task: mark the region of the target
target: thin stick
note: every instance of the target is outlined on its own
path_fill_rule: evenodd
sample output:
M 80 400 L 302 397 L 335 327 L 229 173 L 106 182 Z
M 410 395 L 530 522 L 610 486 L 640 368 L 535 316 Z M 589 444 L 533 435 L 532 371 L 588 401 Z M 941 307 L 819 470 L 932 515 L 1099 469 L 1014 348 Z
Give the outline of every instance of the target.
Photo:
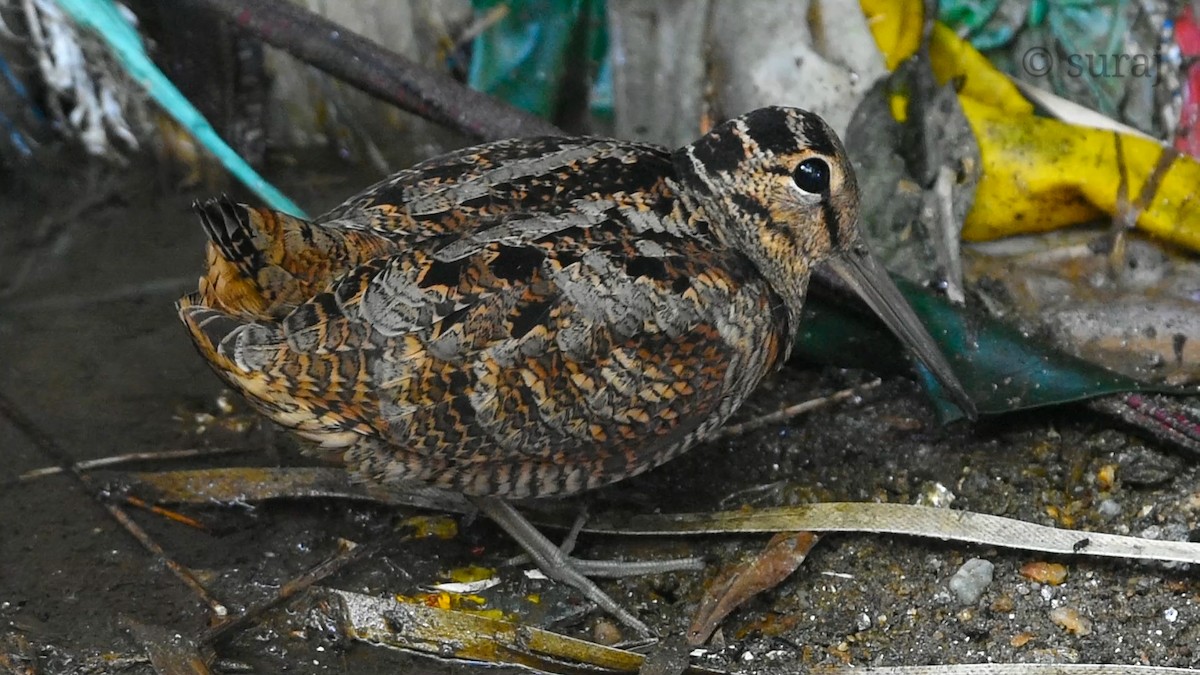
M 53 466 L 28 471 L 15 478 L 16 483 L 64 473 L 71 470 L 85 471 L 139 461 L 164 461 L 200 457 L 208 457 L 248 451 L 244 448 L 222 447 L 218 448 L 190 448 L 174 450 L 129 453 L 76 462 L 69 467 Z
M 882 380 L 878 378 L 860 386 L 839 391 L 827 396 L 802 402 L 742 423 L 726 425 L 714 438 L 726 438 L 741 435 L 764 427 L 782 422 L 797 416 L 859 395 L 880 386 Z
M 508 4 L 499 4 L 489 10 L 464 29 L 453 42 L 457 46 L 473 40 L 509 15 L 511 9 Z
M 1115 154 L 1116 168 L 1119 176 L 1114 217 L 1110 237 L 1109 264 L 1113 274 L 1119 273 L 1125 262 L 1127 232 L 1135 228 L 1143 212 L 1151 206 L 1163 179 L 1178 158 L 1179 152 L 1172 147 L 1163 148 L 1155 165 L 1143 183 L 1137 198 L 1132 204 L 1129 200 L 1129 177 L 1122 136 L 1114 130 Z
M 224 618 L 228 613 L 227 608 L 213 597 L 189 569 L 169 558 L 160 546 L 118 506 L 107 501 L 107 493 L 95 485 L 93 480 L 72 462 L 69 453 L 22 412 L 19 407 L 0 391 L 0 416 L 5 418 L 36 447 L 74 476 L 90 495 L 149 552 L 153 555 L 206 603 L 215 616 Z
M 157 558 L 178 578 L 202 599 L 218 619 L 228 616 L 229 612 L 226 606 L 215 598 L 209 592 L 188 568 L 170 558 L 162 548 L 138 525 L 131 519 L 125 511 L 115 504 L 101 502 L 115 520 L 119 523 L 149 552 Z
M 142 509 L 178 523 L 206 532 L 210 531 L 208 527 L 202 523 L 190 517 L 178 512 L 153 504 L 147 502 L 137 497 L 130 495 L 125 495 L 124 500 L 127 504 Z
M 422 67 L 372 41 L 294 3 L 271 0 L 188 0 L 188 4 L 217 13 L 237 27 L 313 66 L 373 96 L 432 121 L 485 140 L 541 135 L 561 135 L 562 131 L 546 121 L 463 85 L 448 76 Z

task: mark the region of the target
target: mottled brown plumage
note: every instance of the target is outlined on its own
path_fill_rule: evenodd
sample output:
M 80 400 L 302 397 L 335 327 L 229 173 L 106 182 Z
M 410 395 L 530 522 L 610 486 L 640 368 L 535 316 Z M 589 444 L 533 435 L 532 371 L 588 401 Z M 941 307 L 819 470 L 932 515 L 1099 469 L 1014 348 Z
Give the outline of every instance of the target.
M 858 195 L 852 170 L 834 133 L 816 116 L 796 109 L 766 108 L 732 120 L 675 153 L 647 144 L 592 138 L 519 139 L 478 146 L 425 161 L 378 183 L 312 222 L 219 199 L 197 207 L 211 242 L 199 290 L 179 302 L 180 315 L 201 352 L 224 379 L 271 419 L 316 443 L 320 453 L 342 460 L 362 479 L 397 485 L 427 484 L 477 497 L 533 497 L 570 494 L 626 478 L 663 463 L 716 431 L 790 351 L 812 266 L 828 260 L 943 377 L 953 380 L 929 338 L 860 242 L 856 226 Z

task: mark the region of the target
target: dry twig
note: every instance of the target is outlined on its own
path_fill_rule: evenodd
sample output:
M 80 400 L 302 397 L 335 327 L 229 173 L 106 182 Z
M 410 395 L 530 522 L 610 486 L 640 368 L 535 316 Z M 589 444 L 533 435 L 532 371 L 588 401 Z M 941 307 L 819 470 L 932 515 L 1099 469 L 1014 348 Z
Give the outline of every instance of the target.
M 201 457 L 209 457 L 247 451 L 245 448 L 191 448 L 161 451 L 135 452 L 76 462 L 69 466 L 56 465 L 28 471 L 18 476 L 14 481 L 21 482 L 63 473 L 70 471 L 87 471 L 100 468 L 105 468 L 131 462 L 150 461 L 165 461 Z
M 878 378 L 857 387 L 841 390 L 827 396 L 813 399 L 789 406 L 775 412 L 760 416 L 742 423 L 726 425 L 715 438 L 726 438 L 741 435 L 768 426 L 780 423 L 805 413 L 824 407 L 833 403 L 859 396 L 877 387 L 882 383 L 882 379 Z

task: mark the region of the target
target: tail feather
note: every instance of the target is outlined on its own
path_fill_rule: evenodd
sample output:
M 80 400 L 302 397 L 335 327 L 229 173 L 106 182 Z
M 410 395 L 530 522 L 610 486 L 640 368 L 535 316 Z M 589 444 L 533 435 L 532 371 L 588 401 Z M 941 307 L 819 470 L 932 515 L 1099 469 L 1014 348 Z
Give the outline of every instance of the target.
M 202 303 L 246 318 L 279 319 L 296 307 L 324 290 L 345 272 L 365 261 L 395 251 L 394 243 L 369 231 L 336 228 L 314 223 L 282 213 L 236 203 L 226 197 L 193 204 L 210 242 L 207 271 L 199 286 Z
M 200 218 L 201 224 L 210 240 L 225 260 L 233 265 L 247 277 L 253 279 L 266 264 L 262 249 L 264 243 L 260 240 L 256 242 L 256 233 L 252 228 L 247 206 L 232 202 L 226 195 L 203 202 L 195 201 L 192 206 Z
M 196 347 L 224 382 L 242 393 L 253 406 L 276 422 L 328 448 L 344 448 L 362 440 L 363 436 L 371 431 L 370 425 L 355 417 L 348 398 L 353 392 L 353 387 L 344 388 L 334 382 L 319 385 L 308 379 L 295 379 L 288 373 L 304 370 L 309 362 L 309 355 L 289 351 L 278 325 L 248 320 L 205 305 L 199 292 L 182 297 L 177 304 L 178 312 Z M 325 368 L 336 369 L 336 357 L 327 354 L 320 358 L 326 359 Z
M 181 320 L 186 327 L 196 347 L 226 381 L 232 383 L 232 372 L 238 369 L 233 359 L 221 346 L 226 337 L 244 323 L 235 317 L 205 305 L 200 293 L 191 293 L 180 299 L 176 305 Z

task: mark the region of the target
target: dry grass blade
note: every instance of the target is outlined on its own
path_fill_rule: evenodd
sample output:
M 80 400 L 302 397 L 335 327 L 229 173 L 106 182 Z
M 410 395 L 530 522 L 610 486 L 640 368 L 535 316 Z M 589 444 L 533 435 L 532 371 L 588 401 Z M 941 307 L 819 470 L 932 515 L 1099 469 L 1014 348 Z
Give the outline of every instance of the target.
M 390 598 L 380 598 L 334 589 L 324 589 L 334 606 L 340 605 L 344 610 L 343 628 L 352 638 L 377 645 L 422 652 L 441 658 L 465 659 L 493 664 L 521 665 L 554 674 L 603 671 L 637 673 L 646 659 L 638 653 L 598 645 L 534 628 L 468 613 L 403 603 Z M 886 667 L 816 667 L 807 672 L 835 675 L 856 673 L 879 675 L 1196 675 L 1199 671 L 1182 668 L 1099 664 L 981 664 Z M 702 674 L 722 672 L 692 665 L 682 672 Z
M 1010 81 L 1018 87 L 1024 95 L 1048 111 L 1051 116 L 1074 125 L 1099 129 L 1135 136 L 1157 142 L 1157 139 L 1140 130 L 1115 120 L 1091 109 L 1073 102 L 1043 89 L 1009 76 Z
M 228 615 L 228 608 L 213 596 L 191 570 L 168 556 L 165 551 L 147 532 L 134 522 L 124 510 L 114 504 L 102 504 L 116 521 L 140 543 L 145 550 L 153 555 L 169 569 L 176 577 L 193 591 L 210 609 L 214 618 L 221 619 Z
M 147 501 L 162 504 L 199 504 L 259 502 L 278 498 L 299 499 L 328 498 L 362 500 L 386 504 L 455 512 L 472 512 L 472 507 L 459 496 L 435 490 L 402 492 L 353 481 L 344 469 L 313 467 L 229 467 L 224 468 L 154 472 L 119 473 L 101 474 L 109 482 L 127 485 L 131 491 Z
M 271 467 L 223 467 L 223 468 L 118 474 L 110 476 L 116 481 L 125 481 L 132 490 L 142 498 L 156 503 L 187 504 L 258 502 L 280 498 L 313 498 L 374 499 L 365 486 L 351 482 L 347 473 L 343 470 L 309 467 L 276 468 Z
M 1140 539 L 1135 537 L 1060 529 L 998 516 L 902 504 L 851 503 L 839 502 L 773 509 L 692 514 L 645 514 L 618 523 L 598 519 L 585 525 L 585 532 L 637 536 L 675 536 L 692 534 L 856 531 L 889 533 L 1062 554 L 1200 563 L 1200 543 Z M 294 469 L 233 469 L 129 474 L 137 490 L 159 503 L 200 503 L 254 501 L 282 497 L 331 497 L 375 500 L 386 503 L 429 508 L 430 504 L 423 497 L 390 493 L 376 495 L 351 482 L 343 470 L 298 468 Z M 431 508 L 463 512 L 453 504 L 439 504 Z M 539 517 L 537 522 L 552 526 L 554 522 Z
M 1061 529 L 998 516 L 946 509 L 903 504 L 835 502 L 747 511 L 689 514 L 655 514 L 637 515 L 622 523 L 605 525 L 598 522 L 587 524 L 585 531 L 629 535 L 663 535 L 804 531 L 829 532 L 839 531 L 888 533 L 988 545 L 1004 548 L 1060 554 L 1193 563 L 1200 563 L 1200 543 L 1143 539 L 1135 537 Z
M 210 528 L 197 520 L 186 515 L 145 501 L 133 496 L 124 496 L 125 503 L 136 508 L 140 508 L 172 521 L 178 523 L 206 532 L 210 532 Z

